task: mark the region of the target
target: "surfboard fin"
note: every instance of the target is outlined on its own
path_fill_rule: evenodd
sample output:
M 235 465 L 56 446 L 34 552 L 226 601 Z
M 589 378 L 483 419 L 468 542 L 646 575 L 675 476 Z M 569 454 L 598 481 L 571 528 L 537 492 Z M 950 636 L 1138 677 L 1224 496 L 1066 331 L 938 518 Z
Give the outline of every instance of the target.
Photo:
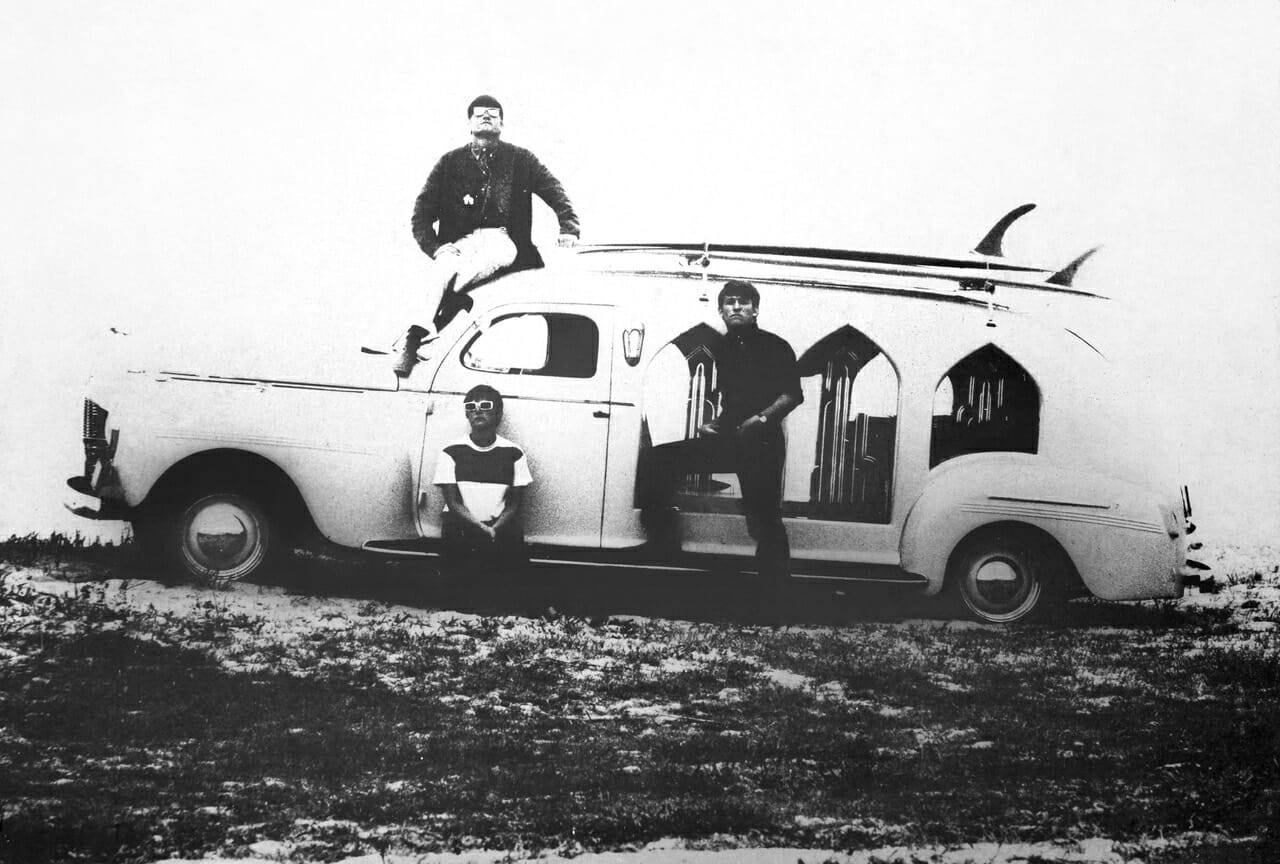
M 1037 205 L 1033 203 L 1027 203 L 1015 208 L 1003 216 L 986 234 L 973 250 L 976 253 L 990 256 L 1003 257 L 1002 243 L 1005 232 L 1019 218 L 1034 209 Z
M 1044 281 L 1050 284 L 1066 287 L 1071 286 L 1076 273 L 1082 264 L 1102 247 L 1096 245 L 1079 256 L 1063 268 Z

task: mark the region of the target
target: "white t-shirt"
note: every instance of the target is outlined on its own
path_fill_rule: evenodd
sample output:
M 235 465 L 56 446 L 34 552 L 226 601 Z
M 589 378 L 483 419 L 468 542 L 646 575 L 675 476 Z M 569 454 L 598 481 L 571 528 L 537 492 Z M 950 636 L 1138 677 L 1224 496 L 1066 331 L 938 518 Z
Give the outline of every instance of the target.
M 437 485 L 457 484 L 463 503 L 479 521 L 486 522 L 497 518 L 503 511 L 507 492 L 510 488 L 527 486 L 533 481 L 524 451 L 516 444 L 499 436 L 487 447 L 479 447 L 467 436 L 455 440 L 444 447 L 437 462 L 433 483 Z

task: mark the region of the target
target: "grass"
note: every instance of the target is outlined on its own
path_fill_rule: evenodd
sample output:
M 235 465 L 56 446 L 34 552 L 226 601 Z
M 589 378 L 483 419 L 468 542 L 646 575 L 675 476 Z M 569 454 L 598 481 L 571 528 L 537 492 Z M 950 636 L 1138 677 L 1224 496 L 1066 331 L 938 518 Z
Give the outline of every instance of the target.
M 11 535 L 8 539 L 0 540 L 0 561 L 19 566 L 30 566 L 38 562 L 43 565 L 56 567 L 68 560 L 99 563 L 112 563 L 122 560 L 122 553 L 129 544 L 104 543 L 100 538 L 88 539 L 78 531 L 73 535 L 67 535 L 57 532 L 47 536 L 32 533 L 24 535 Z
M 617 848 L 673 835 L 708 844 L 738 842 L 847 850 L 885 845 L 1107 837 L 1130 842 L 1198 830 L 1257 839 L 1256 848 L 1271 848 L 1280 814 L 1280 675 L 1274 636 L 1243 641 L 1224 610 L 1186 611 L 1169 604 L 1073 606 L 1073 626 L 997 629 L 855 620 L 843 627 L 771 630 L 723 622 L 481 616 L 426 627 L 373 597 L 355 605 L 350 627 L 295 630 L 296 638 L 272 638 L 263 621 L 208 593 L 184 615 L 113 602 L 102 583 L 88 582 L 70 599 L 41 603 L 0 579 L 0 603 L 41 626 L 0 629 L 10 660 L 0 665 L 0 858 L 13 861 L 144 861 L 171 855 L 242 854 L 258 839 L 289 840 L 296 854 L 323 861 L 386 848 L 418 852 L 473 848 Z M 86 547 L 66 540 L 51 550 L 65 559 Z

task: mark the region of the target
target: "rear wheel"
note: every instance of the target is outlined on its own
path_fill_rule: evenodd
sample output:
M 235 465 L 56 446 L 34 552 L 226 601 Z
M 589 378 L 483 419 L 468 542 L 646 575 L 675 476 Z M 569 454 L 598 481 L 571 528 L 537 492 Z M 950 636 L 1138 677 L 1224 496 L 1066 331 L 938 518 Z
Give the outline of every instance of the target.
M 1064 598 L 1063 591 L 1065 575 L 1061 554 L 1046 543 L 1024 532 L 1004 529 L 989 531 L 969 538 L 956 550 L 948 576 L 949 585 L 970 615 L 981 622 L 1006 624 L 1022 621 L 1042 620 L 1058 609 Z

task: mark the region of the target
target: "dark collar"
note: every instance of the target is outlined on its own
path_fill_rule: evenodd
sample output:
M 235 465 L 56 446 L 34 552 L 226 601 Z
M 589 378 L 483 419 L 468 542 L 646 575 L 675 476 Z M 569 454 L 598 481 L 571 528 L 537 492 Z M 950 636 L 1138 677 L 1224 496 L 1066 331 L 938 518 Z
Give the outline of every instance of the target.
M 758 324 L 754 323 L 734 330 L 727 330 L 726 334 L 728 338 L 736 342 L 743 343 L 753 341 L 761 332 Z

